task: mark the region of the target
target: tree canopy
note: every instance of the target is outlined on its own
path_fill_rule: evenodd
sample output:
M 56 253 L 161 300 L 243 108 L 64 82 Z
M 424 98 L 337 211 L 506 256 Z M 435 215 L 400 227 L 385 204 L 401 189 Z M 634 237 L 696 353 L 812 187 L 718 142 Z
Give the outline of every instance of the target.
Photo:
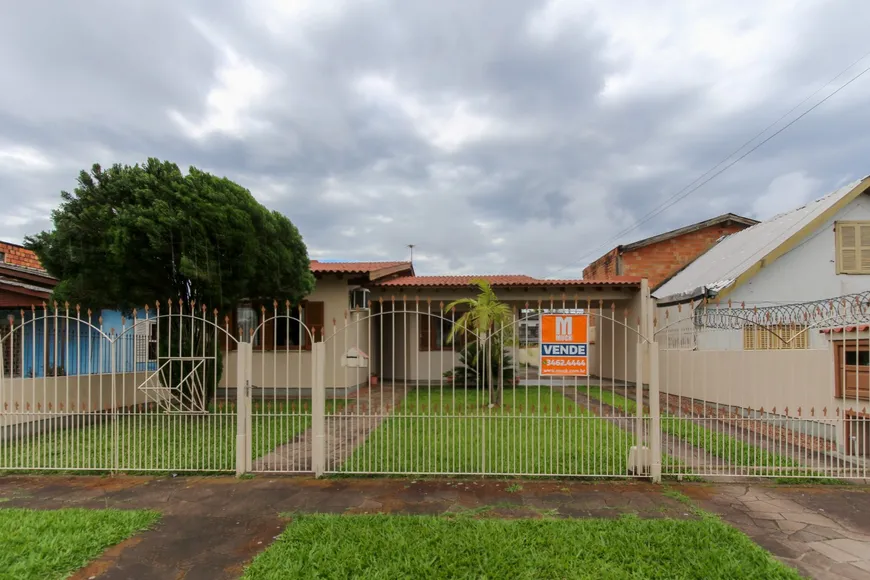
M 185 176 L 175 163 L 149 158 L 146 163 L 131 166 L 116 164 L 105 170 L 95 163 L 90 172 L 81 171 L 74 192 L 61 191 L 62 203 L 52 213 L 53 229 L 25 238 L 25 246 L 35 251 L 48 272 L 60 280 L 53 297 L 60 301 L 125 311 L 159 300 L 180 298 L 223 310 L 243 299 L 265 298 L 297 302 L 314 288 L 306 246 L 298 230 L 288 218 L 259 204 L 248 190 L 234 182 L 191 167 Z

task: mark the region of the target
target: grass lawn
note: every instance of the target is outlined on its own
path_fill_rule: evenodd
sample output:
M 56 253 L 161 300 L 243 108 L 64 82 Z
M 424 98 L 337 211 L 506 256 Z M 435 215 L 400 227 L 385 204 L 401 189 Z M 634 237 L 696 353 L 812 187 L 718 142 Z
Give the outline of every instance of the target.
M 69 574 L 82 567 L 98 556 L 107 548 L 120 542 L 138 532 L 146 529 L 160 519 L 157 512 L 141 511 L 66 509 L 47 511 L 39 511 L 24 509 L 0 509 L 0 579 L 31 580 L 45 580 L 66 578 Z
M 661 421 L 662 431 L 675 436 L 698 448 L 703 449 L 712 455 L 726 460 L 733 466 L 749 467 L 764 466 L 772 468 L 787 467 L 799 468 L 799 464 L 789 458 L 773 453 L 738 440 L 726 434 L 705 427 L 688 419 L 680 418 L 664 413 Z M 634 414 L 637 408 L 636 402 L 613 392 L 595 387 L 584 389 L 591 396 L 617 409 Z M 663 468 L 673 468 L 674 473 L 688 473 L 691 468 L 675 460 L 666 463 L 663 457 Z M 771 469 L 769 473 L 781 473 L 779 469 Z
M 626 463 L 633 436 L 577 406 L 562 395 L 546 387 L 518 387 L 505 390 L 503 407 L 487 409 L 487 394 L 480 391 L 433 387 L 412 390 L 397 408 L 340 469 L 346 472 L 419 474 L 435 473 L 556 475 L 627 475 Z
M 291 578 L 357 578 L 380 579 L 406 578 L 615 579 L 701 578 L 708 579 L 800 579 L 799 574 L 781 564 L 737 530 L 710 516 L 695 520 L 643 520 L 633 517 L 610 520 L 500 519 L 475 519 L 468 517 L 375 515 L 371 516 L 317 515 L 297 516 L 273 545 L 253 561 L 243 577 L 247 580 L 265 580 Z
M 159 470 L 208 472 L 235 471 L 237 422 L 234 405 L 221 405 L 208 415 L 192 416 L 163 414 L 156 410 L 121 413 L 117 420 L 91 424 L 76 428 L 71 419 L 53 418 L 56 428 L 48 432 L 26 436 L 17 442 L 3 444 L 0 448 L 0 470 L 56 469 L 109 471 L 113 469 L 114 457 L 117 452 L 118 470 L 132 472 Z M 311 426 L 310 400 L 292 402 L 256 402 L 252 411 L 252 453 L 254 459 L 266 454 L 279 445 L 287 442 Z M 343 406 L 343 401 L 328 400 L 327 414 Z

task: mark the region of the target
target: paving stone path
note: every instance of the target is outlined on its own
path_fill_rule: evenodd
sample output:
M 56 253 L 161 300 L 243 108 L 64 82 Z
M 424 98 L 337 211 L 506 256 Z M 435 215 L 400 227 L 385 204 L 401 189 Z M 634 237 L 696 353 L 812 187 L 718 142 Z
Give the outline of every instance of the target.
M 381 424 L 404 398 L 408 389 L 390 384 L 363 387 L 349 396 L 344 407 L 336 413 L 328 415 L 325 421 L 327 470 L 337 470 L 351 456 L 354 450 L 365 442 L 370 434 Z M 252 467 L 254 472 L 311 472 L 312 429 L 307 429 L 292 440 L 278 447 L 263 457 L 254 460 Z
M 785 486 L 735 485 L 692 485 L 679 488 L 702 508 L 721 515 L 724 520 L 738 528 L 781 560 L 812 578 L 824 580 L 847 579 L 870 579 L 870 489 L 865 487 L 841 488 L 824 486 L 793 488 Z

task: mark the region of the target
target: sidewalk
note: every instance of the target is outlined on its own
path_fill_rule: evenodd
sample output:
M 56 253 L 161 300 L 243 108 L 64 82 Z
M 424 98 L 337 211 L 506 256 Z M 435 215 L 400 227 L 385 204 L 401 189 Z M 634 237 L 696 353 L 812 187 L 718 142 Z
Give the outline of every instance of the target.
M 287 523 L 279 515 L 295 512 L 437 514 L 473 509 L 497 517 L 540 517 L 613 518 L 630 512 L 644 518 L 695 518 L 690 508 L 668 494 L 668 487 L 639 482 L 607 482 L 601 483 L 546 481 L 524 482 L 452 480 L 360 479 L 256 478 L 244 481 L 228 477 L 50 477 L 8 477 L 0 479 L 1 507 L 30 507 L 38 509 L 69 507 L 137 509 L 158 509 L 164 516 L 156 528 L 113 549 L 73 578 L 171 578 L 198 579 L 237 578 L 246 564 L 278 535 Z M 870 578 L 870 490 L 865 488 L 805 487 L 799 488 L 727 484 L 683 484 L 671 486 L 708 511 L 717 513 L 783 560 L 816 578 Z

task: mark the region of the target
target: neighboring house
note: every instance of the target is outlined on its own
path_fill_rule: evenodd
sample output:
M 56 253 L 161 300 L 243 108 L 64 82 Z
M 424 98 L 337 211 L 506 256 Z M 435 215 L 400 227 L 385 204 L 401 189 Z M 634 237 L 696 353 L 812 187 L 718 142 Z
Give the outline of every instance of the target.
M 23 247 L 6 242 L 0 241 L 0 313 L 5 324 L 8 315 L 18 316 L 21 309 L 28 309 L 32 306 L 39 306 L 48 301 L 52 290 L 57 283 L 41 266 L 35 253 Z
M 58 281 L 48 274 L 33 251 L 16 244 L 0 241 L 0 339 L 3 349 L 3 376 L 31 376 L 78 375 L 110 372 L 111 364 L 108 348 L 101 348 L 101 334 L 95 328 L 102 328 L 106 334 L 119 333 L 122 327 L 122 316 L 118 311 L 104 310 L 92 313 L 82 312 L 78 313 L 82 323 L 67 324 L 67 318 L 63 316 L 65 305 L 58 305 L 60 315 L 55 320 L 51 294 Z M 145 337 L 129 340 L 117 355 L 128 367 L 138 363 L 141 371 L 147 361 L 142 355 Z M 76 310 L 71 305 L 70 316 L 76 318 Z M 13 336 L 9 335 L 11 328 L 17 329 Z M 142 343 L 137 350 L 135 342 Z
M 680 394 L 744 409 L 800 409 L 828 419 L 827 426 L 840 425 L 841 415 L 856 412 L 870 403 L 870 334 L 856 334 L 853 324 L 866 320 L 870 285 L 870 176 L 835 191 L 821 198 L 727 237 L 652 292 L 657 304 L 657 338 L 672 366 L 694 379 L 681 381 Z M 850 451 L 844 431 L 835 432 L 841 450 Z M 862 448 L 870 449 L 870 438 Z
M 729 213 L 717 217 L 644 239 L 630 244 L 617 246 L 593 262 L 583 270 L 583 279 L 607 280 L 617 276 L 636 276 L 648 279 L 651 290 L 655 289 L 714 245 L 723 237 L 740 231 L 757 224 L 755 220 Z
M 761 308 L 784 304 L 795 304 L 830 299 L 870 291 L 870 178 L 845 186 L 819 199 L 727 237 L 652 292 L 659 308 L 713 299 L 751 308 Z M 752 348 L 751 337 L 735 336 L 720 346 L 730 349 Z M 809 334 L 812 344 L 826 344 L 817 332 Z

